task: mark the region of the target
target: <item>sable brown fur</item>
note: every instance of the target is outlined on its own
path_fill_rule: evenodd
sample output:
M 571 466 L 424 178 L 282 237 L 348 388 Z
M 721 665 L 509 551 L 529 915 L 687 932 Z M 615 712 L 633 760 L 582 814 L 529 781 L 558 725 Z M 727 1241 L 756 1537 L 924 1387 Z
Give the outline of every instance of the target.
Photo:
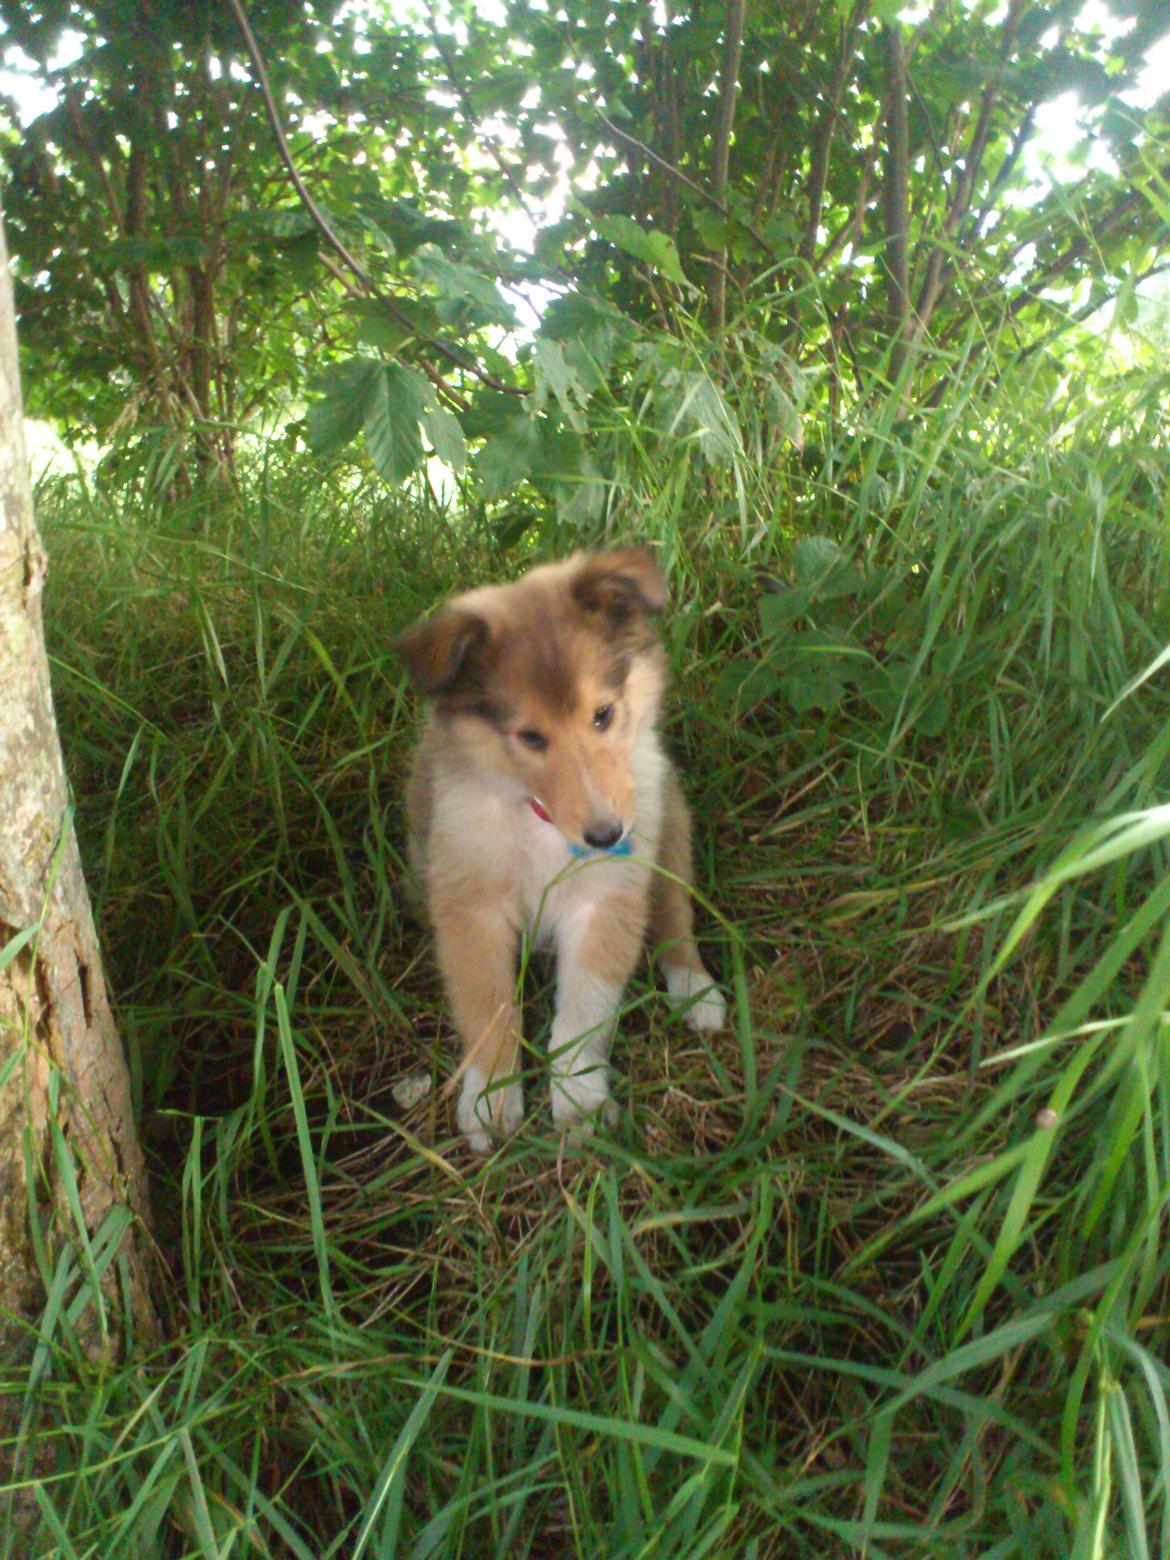
M 515 1129 L 524 1114 L 519 1072 L 522 1029 L 515 988 L 520 932 L 558 953 L 557 1009 L 550 1044 L 554 1120 L 564 1124 L 586 1122 L 608 1108 L 608 1050 L 623 991 L 647 938 L 656 950 L 670 994 L 697 1028 L 717 1028 L 725 1007 L 695 948 L 690 895 L 690 821 L 678 779 L 658 740 L 657 724 L 666 667 L 652 619 L 667 601 L 663 577 L 649 548 L 574 555 L 564 562 L 536 567 L 514 584 L 483 587 L 455 598 L 405 634 L 398 647 L 409 672 L 431 701 L 431 716 L 416 750 L 407 789 L 411 860 L 434 925 L 438 959 L 464 1052 L 458 1122 L 474 1148 L 487 1150 L 491 1134 Z

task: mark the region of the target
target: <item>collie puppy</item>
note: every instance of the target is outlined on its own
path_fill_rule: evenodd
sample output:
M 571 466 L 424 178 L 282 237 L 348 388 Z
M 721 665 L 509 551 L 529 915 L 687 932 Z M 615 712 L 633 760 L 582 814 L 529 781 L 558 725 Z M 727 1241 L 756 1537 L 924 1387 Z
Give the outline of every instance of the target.
M 652 621 L 667 602 L 664 581 L 649 548 L 575 554 L 563 562 L 535 567 L 514 584 L 479 588 L 456 597 L 403 635 L 398 650 L 432 708 L 414 757 L 407 790 L 410 859 L 434 926 L 439 963 L 463 1049 L 457 1122 L 473 1149 L 486 1153 L 494 1136 L 514 1131 L 524 1115 L 518 1059 L 523 1036 L 516 987 L 520 937 L 557 955 L 557 996 L 550 1048 L 553 1120 L 587 1129 L 594 1117 L 611 1114 L 607 1058 L 624 989 L 647 939 L 656 953 L 669 994 L 695 1029 L 714 1030 L 723 1024 L 726 1005 L 699 956 L 692 934 L 690 819 L 676 774 L 661 745 L 656 725 L 665 684 L 665 659 Z

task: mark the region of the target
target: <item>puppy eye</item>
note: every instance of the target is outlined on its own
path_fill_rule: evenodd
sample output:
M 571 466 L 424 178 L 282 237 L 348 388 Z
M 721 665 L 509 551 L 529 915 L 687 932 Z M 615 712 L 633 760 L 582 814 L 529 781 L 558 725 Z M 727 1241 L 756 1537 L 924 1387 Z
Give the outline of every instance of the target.
M 613 718 L 614 710 L 612 705 L 604 705 L 596 709 L 593 716 L 593 723 L 596 729 L 603 732 L 609 728 Z
M 524 729 L 517 732 L 517 738 L 523 745 L 536 752 L 544 752 L 548 746 L 548 739 L 539 731 L 532 729 Z

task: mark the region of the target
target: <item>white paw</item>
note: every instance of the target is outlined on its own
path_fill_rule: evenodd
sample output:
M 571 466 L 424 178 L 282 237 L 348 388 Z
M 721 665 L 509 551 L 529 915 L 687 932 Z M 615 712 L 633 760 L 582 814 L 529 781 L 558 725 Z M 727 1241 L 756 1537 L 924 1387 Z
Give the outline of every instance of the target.
M 482 1072 L 474 1066 L 469 1066 L 464 1075 L 459 1102 L 456 1109 L 456 1120 L 470 1147 L 477 1153 L 486 1154 L 491 1151 L 493 1139 L 513 1133 L 521 1124 L 524 1114 L 523 1089 L 518 1081 L 510 1081 L 486 1086 Z
M 726 1016 L 726 1000 L 705 970 L 697 971 L 681 965 L 664 969 L 669 999 L 674 1007 L 685 1007 L 684 1020 L 697 1031 L 717 1031 L 723 1027 Z
M 602 1063 L 575 1074 L 554 1072 L 551 1085 L 552 1114 L 554 1123 L 559 1127 L 571 1129 L 574 1134 L 589 1132 L 598 1121 L 610 1126 L 615 1124 L 619 1115 L 618 1108 L 609 1096 L 608 1068 Z

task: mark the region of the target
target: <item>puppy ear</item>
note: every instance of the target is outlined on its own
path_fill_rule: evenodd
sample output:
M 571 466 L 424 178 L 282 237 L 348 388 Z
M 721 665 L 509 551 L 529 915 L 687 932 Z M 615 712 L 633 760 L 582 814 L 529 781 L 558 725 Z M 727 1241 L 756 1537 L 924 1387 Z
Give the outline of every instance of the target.
M 481 616 L 467 609 L 450 606 L 411 627 L 398 639 L 396 648 L 408 671 L 424 693 L 431 697 L 448 694 L 477 679 L 489 638 L 488 624 Z
M 578 604 L 588 612 L 601 612 L 616 625 L 626 624 L 635 613 L 658 613 L 666 604 L 665 581 L 651 547 L 642 546 L 589 555 L 583 562 L 572 584 L 572 593 Z

